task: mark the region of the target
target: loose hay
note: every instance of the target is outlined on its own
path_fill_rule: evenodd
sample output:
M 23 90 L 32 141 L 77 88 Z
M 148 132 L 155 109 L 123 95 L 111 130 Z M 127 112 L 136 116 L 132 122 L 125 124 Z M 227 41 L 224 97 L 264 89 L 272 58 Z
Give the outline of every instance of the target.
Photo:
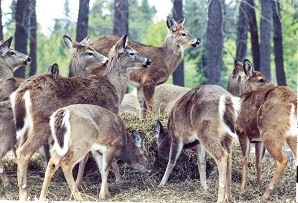
M 218 186 L 218 173 L 216 165 L 213 159 L 208 154 L 207 161 L 207 179 L 208 191 L 204 192 L 199 182 L 199 174 L 196 163 L 196 155 L 192 149 L 184 150 L 181 154 L 166 186 L 161 188 L 157 187 L 161 179 L 166 168 L 167 163 L 156 157 L 155 126 L 156 120 L 160 119 L 162 123 L 166 126 L 167 119 L 166 115 L 148 114 L 146 120 L 141 120 L 137 117 L 129 114 L 123 113 L 121 116 L 126 124 L 128 131 L 138 130 L 141 133 L 148 151 L 150 165 L 152 172 L 148 177 L 130 167 L 122 162 L 119 162 L 121 172 L 124 177 L 124 182 L 115 182 L 115 176 L 110 172 L 108 185 L 111 196 L 107 201 L 112 202 L 116 201 L 119 202 L 216 202 Z M 247 181 L 248 185 L 246 192 L 240 192 L 242 163 L 239 144 L 237 142 L 233 145 L 232 168 L 232 197 L 231 202 L 263 202 L 262 196 L 274 172 L 274 163 L 270 162 L 268 158 L 264 158 L 262 174 L 262 180 L 263 186 L 259 189 L 256 188 L 256 177 L 254 163 L 254 157 L 250 158 Z M 287 166 L 280 181 L 275 189 L 272 193 L 271 198 L 268 202 L 295 202 L 295 185 L 296 173 L 293 166 Z M 79 189 L 85 201 L 99 201 L 98 197 L 100 188 L 101 181 L 100 174 L 94 161 L 90 159 L 87 164 L 84 176 L 83 184 Z M 42 185 L 45 171 L 41 162 L 38 156 L 34 156 L 29 166 L 28 175 L 30 198 L 32 200 L 38 199 Z M 48 199 L 52 201 L 66 201 L 71 200 L 70 196 L 70 192 L 61 169 L 58 169 L 53 178 L 49 188 Z M 5 160 L 5 166 L 12 184 L 10 188 L 5 188 L 0 184 L 0 200 L 18 200 L 18 195 L 17 178 L 16 174 L 17 168 L 15 160 L 7 156 Z M 74 174 L 77 175 L 77 167 L 74 167 Z

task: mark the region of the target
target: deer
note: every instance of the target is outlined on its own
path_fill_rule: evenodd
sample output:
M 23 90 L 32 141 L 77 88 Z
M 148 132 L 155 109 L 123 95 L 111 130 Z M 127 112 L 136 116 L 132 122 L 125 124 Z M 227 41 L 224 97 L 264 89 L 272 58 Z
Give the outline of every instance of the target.
M 11 48 L 10 48 L 12 40 L 12 37 L 9 37 L 8 39 L 4 41 L 2 39 L 0 42 L 0 78 L 8 78 L 13 77 L 13 75 L 14 71 L 18 69 L 20 66 L 24 66 L 30 64 L 31 62 L 31 57 L 28 56 Z
M 268 152 L 273 158 L 275 163 L 275 171 L 271 180 L 263 196 L 266 200 L 270 197 L 270 193 L 275 187 L 277 183 L 280 179 L 287 164 L 288 160 L 282 148 L 284 142 L 286 142 L 291 150 L 296 160 L 297 160 L 297 113 L 297 93 L 288 87 L 284 86 L 275 86 L 269 81 L 259 72 L 254 70 L 251 64 L 247 59 L 243 63 L 243 69 L 246 76 L 243 80 L 239 80 L 238 87 L 242 94 L 241 97 L 241 107 L 236 124 L 236 131 L 239 141 L 242 154 L 242 182 L 241 189 L 244 190 L 246 186 L 246 180 L 249 151 L 249 143 L 257 142 L 256 149 L 257 184 L 256 185 L 261 186 L 261 164 L 265 148 Z
M 157 121 L 156 129 L 158 156 L 168 160 L 167 168 L 159 185 L 161 187 L 167 183 L 170 175 L 181 153 L 183 148 L 187 148 L 196 146 L 198 167 L 200 175 L 200 182 L 204 190 L 207 190 L 206 177 L 206 169 L 205 150 L 213 157 L 217 165 L 219 174 L 219 182 L 217 202 L 223 202 L 231 197 L 231 151 L 233 137 L 237 138 L 235 131 L 235 125 L 240 107 L 240 98 L 233 96 L 221 87 L 216 85 L 201 85 L 190 90 L 185 94 L 176 102 L 171 111 L 168 119 L 167 130 L 163 128 L 161 123 Z
M 143 56 L 127 45 L 128 41 L 127 35 L 125 35 L 114 45 L 109 54 L 109 59 L 106 72 L 103 76 L 92 75 L 87 77 L 73 77 L 67 78 L 60 76 L 45 75 L 33 76 L 21 84 L 21 86 L 12 94 L 10 98 L 12 106 L 14 118 L 16 125 L 16 133 L 17 139 L 20 139 L 20 143 L 16 152 L 17 156 L 18 172 L 19 200 L 26 200 L 28 197 L 27 171 L 29 161 L 34 152 L 43 145 L 51 142 L 50 137 L 49 118 L 53 112 L 59 108 L 74 104 L 91 104 L 101 106 L 109 110 L 114 113 L 118 113 L 120 103 L 125 93 L 127 86 L 129 73 L 134 70 L 141 68 L 145 68 L 151 64 L 151 60 Z M 106 61 L 107 57 L 102 57 L 101 62 Z M 48 98 L 51 98 L 51 102 L 48 102 Z
M 119 113 L 126 113 L 138 116 L 140 119 L 141 117 L 141 109 L 138 100 L 137 96 L 133 93 L 129 93 L 125 94 L 119 108 Z
M 166 37 L 162 46 L 158 47 L 143 44 L 133 41 L 129 41 L 130 46 L 150 59 L 154 60 L 154 63 L 147 69 L 140 69 L 133 71 L 130 75 L 130 85 L 131 85 L 137 88 L 138 99 L 142 110 L 142 117 L 145 117 L 146 110 L 153 111 L 153 97 L 156 86 L 167 81 L 168 77 L 172 74 L 182 60 L 184 54 L 183 52 L 185 48 L 192 47 L 197 48 L 200 44 L 200 40 L 191 35 L 183 25 L 186 19 L 180 19 L 177 23 L 172 17 L 168 17 L 166 22 L 169 33 Z M 112 35 L 100 35 L 90 40 L 90 44 L 95 50 L 104 55 L 108 53 L 110 48 L 119 40 L 119 37 Z
M 170 113 L 172 108 L 176 102 L 178 100 L 186 93 L 192 88 L 182 87 L 177 85 L 169 84 L 161 84 L 155 87 L 155 92 L 153 97 L 154 103 L 154 112 L 164 113 L 168 114 Z
M 126 128 L 120 116 L 102 107 L 88 104 L 74 104 L 57 110 L 52 115 L 50 119 L 50 125 L 52 136 L 54 140 L 54 144 L 51 150 L 51 158 L 47 167 L 40 197 L 41 202 L 45 200 L 51 178 L 60 165 L 72 194 L 76 201 L 83 201 L 72 175 L 72 170 L 75 164 L 90 152 L 96 161 L 102 180 L 99 196 L 100 200 L 105 200 L 109 195 L 107 180 L 110 167 L 114 158 L 117 158 L 129 164 L 134 168 L 147 173 L 147 152 L 142 141 L 141 135 L 137 132 L 133 132 L 132 136 L 127 133 Z
M 15 134 L 16 134 L 16 130 L 15 125 L 13 118 L 13 114 L 10 102 L 9 100 L 5 101 L 0 102 L 0 144 L 1 142 L 0 149 L 0 177 L 4 186 L 4 187 L 11 186 L 10 181 L 6 173 L 2 159 L 8 152 L 8 151 L 13 150 L 16 158 L 15 147 L 16 143 L 17 145 L 17 140 Z M 59 68 L 57 64 L 56 63 L 51 66 L 50 66 L 48 70 L 48 74 L 58 75 L 59 73 Z M 41 154 L 41 155 L 44 161 L 43 155 L 44 156 L 46 155 Z

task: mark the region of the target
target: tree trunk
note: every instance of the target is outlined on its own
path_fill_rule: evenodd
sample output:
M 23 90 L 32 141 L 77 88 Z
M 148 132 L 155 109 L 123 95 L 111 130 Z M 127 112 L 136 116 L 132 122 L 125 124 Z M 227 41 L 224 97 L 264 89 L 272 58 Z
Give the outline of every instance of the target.
M 119 36 L 127 35 L 128 33 L 128 14 L 129 16 L 128 7 L 128 0 L 115 0 L 114 3 L 114 23 L 113 34 Z
M 36 9 L 36 0 L 31 0 L 31 4 L 30 8 L 31 12 L 30 19 L 30 54 L 31 60 L 29 76 L 35 75 L 36 74 L 37 66 L 37 56 L 36 52 L 37 48 L 37 28 Z
M 222 61 L 223 39 L 223 13 L 222 9 L 221 0 L 211 0 L 208 8 L 208 12 L 207 35 L 207 42 L 206 40 L 207 48 L 207 56 L 208 78 L 208 83 L 211 84 L 215 84 L 220 85 L 221 73 L 222 66 L 223 62 Z
M 30 0 L 17 0 L 16 6 L 15 17 L 16 22 L 15 37 L 15 49 L 20 52 L 26 54 L 27 54 L 27 48 L 28 32 L 29 32 L 26 28 L 30 27 L 29 26 L 29 12 Z M 25 67 L 23 66 L 15 70 L 14 75 L 17 77 L 25 77 Z
M 280 11 L 280 4 L 278 1 L 274 1 L 273 3 L 272 1 L 273 20 L 274 38 L 273 36 L 274 42 L 274 49 L 276 72 L 276 76 L 278 85 L 283 86 L 287 85 L 286 84 L 286 80 L 284 68 L 283 59 L 283 53 L 282 34 L 281 16 Z
M 259 71 L 260 63 L 260 51 L 258 35 L 258 30 L 256 18 L 254 3 L 254 0 L 247 0 L 248 5 L 247 6 L 248 15 L 249 23 L 249 29 L 251 40 L 251 47 L 252 55 L 253 59 L 254 69 Z
M 3 34 L 3 30 L 2 15 L 2 5 L 1 7 L 2 3 L 2 0 L 0 0 L 0 40 L 3 40 L 3 36 L 4 38 Z
M 173 73 L 172 75 L 173 77 L 173 84 L 181 86 L 184 86 L 184 63 L 183 58 L 181 62 Z M 183 18 L 183 4 L 182 0 L 174 0 L 173 5 L 173 18 L 177 21 Z
M 271 36 L 271 27 L 272 9 L 271 0 L 260 0 L 261 4 L 261 11 L 260 32 L 260 51 L 261 49 L 260 56 L 260 70 L 263 75 L 269 80 L 271 80 L 271 73 L 270 62 L 271 62 L 270 58 L 271 46 L 270 42 Z
M 89 0 L 80 0 L 79 7 L 78 19 L 77 24 L 76 41 L 80 42 L 81 41 L 86 37 L 87 37 L 88 31 L 88 23 L 89 5 Z
M 246 0 L 242 0 L 240 3 L 239 9 L 239 13 L 237 29 L 236 51 L 236 59 L 242 61 L 246 58 L 247 45 L 248 23 L 247 8 L 247 4 Z

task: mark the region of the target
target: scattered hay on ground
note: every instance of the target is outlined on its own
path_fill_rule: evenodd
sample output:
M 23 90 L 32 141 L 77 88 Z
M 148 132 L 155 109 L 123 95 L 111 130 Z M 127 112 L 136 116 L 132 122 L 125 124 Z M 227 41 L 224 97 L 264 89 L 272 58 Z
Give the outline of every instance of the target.
M 166 186 L 161 188 L 157 187 L 161 179 L 166 168 L 165 162 L 156 157 L 155 126 L 156 120 L 160 119 L 165 126 L 167 119 L 165 115 L 149 114 L 145 120 L 140 120 L 138 117 L 123 113 L 122 117 L 129 131 L 137 130 L 141 133 L 149 154 L 149 160 L 152 172 L 148 177 L 125 164 L 120 161 L 120 168 L 125 180 L 120 183 L 115 181 L 114 175 L 110 172 L 108 185 L 111 196 L 107 201 L 112 202 L 116 201 L 119 202 L 216 202 L 217 198 L 218 182 L 218 173 L 216 165 L 213 159 L 208 154 L 207 161 L 207 184 L 209 189 L 205 192 L 202 188 L 199 181 L 199 174 L 196 163 L 196 155 L 192 149 L 184 150 L 179 158 L 175 167 Z M 241 180 L 241 173 L 242 167 L 240 149 L 236 141 L 233 147 L 232 178 L 232 197 L 231 202 L 263 202 L 262 196 L 274 172 L 274 164 L 268 158 L 264 158 L 262 174 L 262 180 L 263 186 L 259 189 L 256 188 L 256 177 L 254 163 L 254 157 L 250 158 L 250 162 L 247 179 L 248 185 L 246 192 L 240 192 Z M 287 166 L 281 179 L 274 191 L 273 190 L 271 198 L 268 202 L 295 202 L 295 187 L 296 172 L 293 166 Z M 84 176 L 83 184 L 79 189 L 85 201 L 99 201 L 98 197 L 100 188 L 101 181 L 100 174 L 94 161 L 92 159 L 88 161 Z M 28 171 L 28 176 L 30 196 L 31 200 L 38 199 L 41 189 L 45 170 L 38 156 L 35 156 L 30 163 Z M 62 172 L 59 168 L 52 180 L 49 188 L 48 199 L 55 201 L 65 201 L 70 200 L 70 192 Z M 5 188 L 0 184 L 0 200 L 18 200 L 18 195 L 17 178 L 16 173 L 17 167 L 15 161 L 9 158 L 5 158 L 5 163 L 12 185 L 11 187 Z M 74 167 L 74 174 L 77 175 L 77 167 Z

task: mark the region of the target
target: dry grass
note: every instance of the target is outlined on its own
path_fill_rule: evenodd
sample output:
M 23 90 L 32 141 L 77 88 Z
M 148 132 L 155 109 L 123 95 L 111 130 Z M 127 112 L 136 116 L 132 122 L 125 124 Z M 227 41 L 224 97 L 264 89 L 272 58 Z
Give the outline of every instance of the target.
M 177 163 L 170 177 L 168 184 L 162 188 L 157 187 L 162 177 L 166 167 L 166 163 L 156 157 L 155 128 L 155 123 L 156 119 L 160 119 L 164 125 L 167 121 L 165 116 L 153 114 L 149 115 L 147 119 L 142 121 L 136 117 L 126 114 L 121 114 L 129 131 L 138 130 L 142 135 L 144 139 L 146 147 L 149 153 L 149 159 L 152 169 L 152 173 L 147 177 L 143 174 L 134 170 L 125 164 L 120 162 L 121 171 L 125 179 L 122 183 L 115 182 L 115 178 L 112 173 L 109 176 L 109 189 L 111 196 L 107 201 L 112 202 L 116 201 L 119 202 L 216 202 L 217 197 L 218 177 L 217 168 L 213 159 L 208 156 L 207 161 L 207 182 L 209 189 L 205 193 L 199 183 L 199 173 L 196 164 L 196 154 L 191 150 L 185 150 L 179 158 Z M 241 157 L 238 143 L 236 142 L 233 147 L 232 180 L 232 197 L 231 202 L 263 202 L 262 197 L 266 187 L 273 174 L 274 168 L 274 164 L 266 157 L 263 162 L 262 181 L 265 184 L 259 189 L 256 188 L 255 179 L 254 158 L 250 159 L 249 173 L 248 178 L 248 189 L 244 192 L 240 192 L 241 178 Z M 282 178 L 273 192 L 270 200 L 265 202 L 295 202 L 295 187 L 296 172 L 293 166 L 287 166 Z M 88 162 L 84 177 L 83 186 L 79 188 L 83 198 L 86 201 L 99 201 L 98 197 L 101 181 L 95 162 L 91 160 Z M 39 196 L 43 180 L 44 172 L 40 159 L 35 155 L 29 166 L 29 172 L 28 176 L 30 195 L 31 200 L 36 200 Z M 64 178 L 62 171 L 59 169 L 54 176 L 49 188 L 48 199 L 56 201 L 65 201 L 70 200 L 70 191 Z M 6 157 L 5 164 L 8 171 L 12 184 L 10 188 L 5 188 L 0 184 L 0 200 L 18 200 L 18 191 L 16 173 L 16 162 Z M 75 166 L 74 173 L 75 175 L 77 170 Z

